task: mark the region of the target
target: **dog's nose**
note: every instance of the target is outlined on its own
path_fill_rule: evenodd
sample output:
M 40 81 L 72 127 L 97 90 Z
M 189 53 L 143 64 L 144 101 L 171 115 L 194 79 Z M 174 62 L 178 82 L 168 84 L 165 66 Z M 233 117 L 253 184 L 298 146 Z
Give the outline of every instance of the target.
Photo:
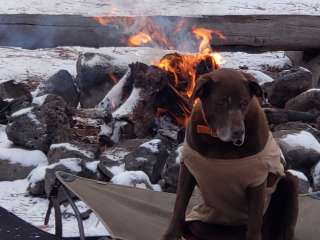
M 233 139 L 239 139 L 243 138 L 244 132 L 244 130 L 242 129 L 238 129 L 233 131 L 232 130 L 232 135 Z
M 234 144 L 236 146 L 242 146 L 242 145 L 244 141 L 244 134 L 245 134 L 244 130 L 240 129 L 238 129 L 232 132 L 233 145 Z

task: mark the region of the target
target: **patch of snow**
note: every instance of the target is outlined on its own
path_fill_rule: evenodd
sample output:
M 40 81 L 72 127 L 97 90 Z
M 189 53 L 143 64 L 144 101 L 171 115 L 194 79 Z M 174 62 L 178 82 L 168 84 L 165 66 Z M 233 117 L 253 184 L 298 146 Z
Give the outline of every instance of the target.
M 99 162 L 100 161 L 92 161 L 94 162 L 89 162 L 85 164 L 86 168 L 93 172 L 94 173 L 98 172 L 97 171 L 97 169 Z
M 26 107 L 28 108 L 24 108 L 19 110 L 15 112 L 10 116 L 14 117 L 17 117 L 28 113 L 34 108 L 32 107 Z
M 252 75 L 257 80 L 260 85 L 261 85 L 268 82 L 273 82 L 274 80 L 274 79 L 264 73 L 260 71 L 254 70 L 247 70 L 246 72 Z
M 51 214 L 50 220 L 48 226 L 44 226 L 43 223 L 48 205 L 48 200 L 42 198 L 32 197 L 28 195 L 26 190 L 29 184 L 26 178 L 22 180 L 0 182 L 0 205 L 22 219 L 43 230 L 53 234 L 55 233 L 55 225 L 54 214 Z M 79 236 L 78 225 L 72 209 L 69 205 L 66 207 L 62 206 L 61 209 L 64 214 L 71 216 L 67 218 L 63 218 L 63 233 L 64 237 L 72 237 Z M 95 215 L 92 212 L 89 219 L 83 221 L 86 236 L 105 236 L 109 234 L 103 225 Z M 79 201 L 76 204 L 80 211 L 83 212 L 89 208 L 84 203 Z
M 13 143 L 8 139 L 6 132 L 6 125 L 1 125 L 0 123 L 0 148 L 8 148 L 12 147 Z
M 308 179 L 305 174 L 299 171 L 294 170 L 292 169 L 287 170 L 292 174 L 300 179 L 308 182 Z
M 293 148 L 298 147 L 304 147 L 304 148 L 313 150 L 317 152 L 320 152 L 320 144 L 314 136 L 310 133 L 306 131 L 301 131 L 301 132 L 287 135 L 280 139 L 283 141 Z
M 126 101 L 112 114 L 114 118 L 119 118 L 123 116 L 125 116 L 133 112 L 139 101 L 141 92 L 143 90 L 140 88 L 133 88 L 133 89 L 130 95 Z
M 34 97 L 32 103 L 35 104 L 39 105 L 39 106 L 43 105 L 44 102 L 48 95 L 46 94 L 47 95 L 37 96 L 39 97 Z
M 63 148 L 67 149 L 67 150 L 80 152 L 80 153 L 89 158 L 94 158 L 95 156 L 93 152 L 81 149 L 78 147 L 70 143 L 61 143 L 57 144 L 52 144 L 50 147 L 50 149 Z
M 150 181 L 150 180 L 147 174 L 142 171 L 125 171 L 113 177 L 111 180 L 112 183 L 122 185 L 141 188 L 154 190 L 159 189 L 159 185 L 156 186 L 158 187 L 154 187 Z
M 38 150 L 27 150 L 15 148 L 0 148 L 0 160 L 6 160 L 13 164 L 19 164 L 27 167 L 32 166 L 47 165 L 48 161 L 46 155 L 42 152 Z
M 121 164 L 120 166 L 116 166 L 108 167 L 107 168 L 114 176 L 118 175 L 124 172 L 125 170 L 125 164 Z
M 147 142 L 140 145 L 140 147 L 146 148 L 152 152 L 153 153 L 158 153 L 159 151 L 159 145 L 161 142 L 161 140 L 159 139 L 154 139 L 152 140 Z
M 137 157 L 136 160 L 140 162 L 146 162 L 148 159 L 144 157 Z

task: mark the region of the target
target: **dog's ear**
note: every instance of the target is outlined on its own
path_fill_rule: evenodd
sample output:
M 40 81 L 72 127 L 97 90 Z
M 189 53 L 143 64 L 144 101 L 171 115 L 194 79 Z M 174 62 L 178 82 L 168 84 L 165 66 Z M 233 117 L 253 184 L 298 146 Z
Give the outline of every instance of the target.
M 193 102 L 198 98 L 202 98 L 209 95 L 213 82 L 213 81 L 210 77 L 206 75 L 203 75 L 199 77 L 196 83 L 196 85 L 193 91 L 193 93 L 191 97 L 191 101 Z
M 263 91 L 259 84 L 258 85 L 257 81 L 251 74 L 243 72 L 244 77 L 245 76 L 248 81 L 250 92 L 253 95 L 260 98 L 263 98 L 264 94 L 263 95 Z

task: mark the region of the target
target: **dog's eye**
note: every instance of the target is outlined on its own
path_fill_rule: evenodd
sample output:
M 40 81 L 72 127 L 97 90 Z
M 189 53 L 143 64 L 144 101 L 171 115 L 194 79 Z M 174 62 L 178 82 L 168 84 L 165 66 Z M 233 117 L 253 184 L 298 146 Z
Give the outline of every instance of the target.
M 247 108 L 247 107 L 249 103 L 247 100 L 244 100 L 240 102 L 240 107 L 243 109 Z
M 228 105 L 228 101 L 226 100 L 223 100 L 219 101 L 216 103 L 218 107 L 227 107 Z

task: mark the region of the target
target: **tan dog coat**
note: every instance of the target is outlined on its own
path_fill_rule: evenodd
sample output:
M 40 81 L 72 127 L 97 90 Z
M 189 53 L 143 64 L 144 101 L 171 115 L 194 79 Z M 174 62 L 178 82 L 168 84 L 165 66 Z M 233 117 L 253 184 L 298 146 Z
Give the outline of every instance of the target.
M 179 155 L 180 161 L 184 163 L 196 180 L 198 185 L 194 193 L 198 199 L 198 204 L 194 207 L 188 215 L 186 220 L 189 221 L 197 220 L 208 223 L 230 225 L 243 225 L 247 224 L 248 218 L 248 205 L 246 195 L 246 189 L 249 187 L 255 187 L 260 185 L 266 180 L 269 173 L 273 173 L 279 176 L 284 176 L 284 168 L 281 162 L 281 152 L 271 133 L 269 133 L 269 138 L 263 150 L 255 155 L 238 159 L 227 160 L 225 159 L 213 159 L 202 156 L 188 145 L 186 140 L 179 149 Z M 271 195 L 275 191 L 277 184 L 274 184 L 273 187 L 267 189 L 265 204 L 265 212 L 269 204 Z

